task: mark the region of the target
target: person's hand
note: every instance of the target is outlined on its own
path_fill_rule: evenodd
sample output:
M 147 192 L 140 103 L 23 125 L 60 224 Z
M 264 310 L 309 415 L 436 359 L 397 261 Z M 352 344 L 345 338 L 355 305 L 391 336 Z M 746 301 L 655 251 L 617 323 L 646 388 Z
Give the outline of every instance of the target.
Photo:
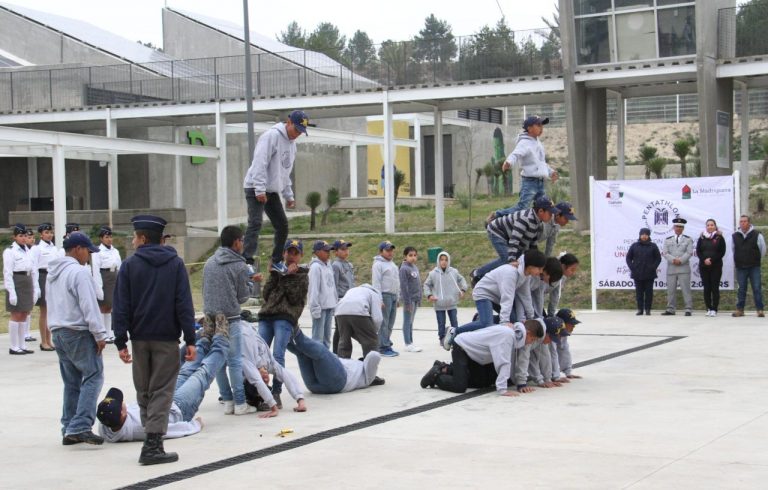
M 572 379 L 582 379 L 582 376 L 574 374 L 569 374 L 571 375 L 567 375 L 567 378 Z
M 551 388 L 555 387 L 555 384 L 553 382 L 549 381 L 544 381 L 540 386 L 544 388 Z
M 519 263 L 519 261 L 517 260 L 515 260 L 508 263 L 514 267 L 518 267 Z
M 193 345 L 187 345 L 186 349 L 186 353 L 184 357 L 185 361 L 194 361 L 196 357 L 196 347 Z
M 132 363 L 132 358 L 128 348 L 124 348 L 118 352 L 119 356 L 119 357 L 125 364 L 129 364 Z
M 505 172 L 511 169 L 511 165 L 510 162 L 506 161 L 505 161 L 502 166 L 502 171 Z
M 287 274 L 293 274 L 297 272 L 299 268 L 298 264 L 293 263 L 287 266 L 288 271 Z
M 295 201 L 293 200 L 287 200 L 286 203 L 286 207 L 289 209 L 294 209 L 295 207 Z
M 306 412 L 307 408 L 305 402 L 303 398 L 302 398 L 297 401 L 297 405 L 298 406 L 293 409 L 294 412 Z
M 279 411 L 276 404 L 272 406 L 269 412 L 263 413 L 258 415 L 259 418 L 269 418 L 276 417 L 279 415 Z
M 257 201 L 261 203 L 265 203 L 267 202 L 267 198 L 266 193 L 260 193 L 262 194 L 257 194 L 255 197 Z
M 518 392 L 523 393 L 530 393 L 535 391 L 535 388 L 529 386 L 525 386 L 525 387 L 518 388 Z
M 428 298 L 428 301 L 432 302 L 436 302 L 437 300 L 437 299 L 434 295 L 430 295 Z
M 196 416 L 194 420 L 197 421 L 200 426 L 201 431 L 203 429 L 205 425 L 201 416 L 198 416 L 197 418 Z
M 551 381 L 555 388 L 556 387 L 561 387 L 562 385 L 562 383 L 558 380 L 553 380 Z
M 494 211 L 492 211 L 488 216 L 486 219 L 486 223 L 487 225 L 491 223 L 492 221 L 496 219 L 496 212 Z
M 9 301 L 10 305 L 15 306 L 17 305 L 18 301 L 17 294 L 14 292 L 9 291 Z
M 550 176 L 551 180 L 553 183 L 557 181 L 559 177 L 559 175 L 557 171 L 555 170 L 553 170 Z
M 704 261 L 705 265 L 710 266 L 712 262 L 711 259 L 712 258 L 706 258 Z
M 254 282 L 261 282 L 263 279 L 263 275 L 260 273 L 256 273 L 251 276 L 251 280 Z
M 519 393 L 509 390 L 507 391 L 500 396 L 510 397 L 514 397 L 519 396 Z
M 556 381 L 562 384 L 563 383 L 568 383 L 571 381 L 567 378 L 569 377 L 561 377 Z
M 465 295 L 465 291 L 461 291 L 459 296 L 460 300 L 461 298 L 462 300 Z
M 97 350 L 97 355 L 99 355 L 100 356 L 106 345 L 106 341 L 104 340 L 98 340 L 97 342 L 96 340 Z

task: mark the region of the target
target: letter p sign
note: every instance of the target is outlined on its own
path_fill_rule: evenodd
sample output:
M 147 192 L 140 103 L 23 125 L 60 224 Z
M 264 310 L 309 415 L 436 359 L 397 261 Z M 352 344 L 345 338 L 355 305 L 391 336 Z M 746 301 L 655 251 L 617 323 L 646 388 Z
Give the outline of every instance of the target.
M 202 146 L 207 146 L 207 139 L 203 132 L 196 130 L 188 130 L 187 133 L 188 140 L 190 145 L 198 144 Z M 200 165 L 206 162 L 207 158 L 202 157 L 191 156 L 191 163 L 194 165 Z

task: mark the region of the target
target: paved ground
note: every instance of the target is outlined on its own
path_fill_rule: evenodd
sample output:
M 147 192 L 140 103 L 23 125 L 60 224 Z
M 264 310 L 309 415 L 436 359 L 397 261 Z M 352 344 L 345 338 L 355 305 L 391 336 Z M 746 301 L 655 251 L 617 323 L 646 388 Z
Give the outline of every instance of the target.
M 289 398 L 279 417 L 265 420 L 252 416 L 223 416 L 214 386 L 200 409 L 207 426 L 199 435 L 166 442 L 166 449 L 180 452 L 179 463 L 149 467 L 137 465 L 140 443 L 123 443 L 98 447 L 62 446 L 59 431 L 61 384 L 55 354 L 38 352 L 25 358 L 0 355 L 2 404 L 0 410 L 3 468 L 0 488 L 117 488 L 168 475 L 169 487 L 198 489 L 207 486 L 278 488 L 440 488 L 504 486 L 550 488 L 764 488 L 768 477 L 768 377 L 765 358 L 768 321 L 751 315 L 735 320 L 727 313 L 713 320 L 698 312 L 692 317 L 635 317 L 633 312 L 578 312 L 582 321 L 571 341 L 574 361 L 586 364 L 576 371 L 585 377 L 561 388 L 543 389 L 514 399 L 490 394 L 457 396 L 435 390 L 422 390 L 417 383 L 435 359 L 449 360 L 449 354 L 438 347 L 433 312 L 423 307 L 417 314 L 415 340 L 425 351 L 383 360 L 379 370 L 387 385 L 340 395 L 322 396 L 307 394 L 308 413 L 294 413 Z M 106 383 L 103 391 L 114 384 L 133 398 L 130 369 L 122 364 L 112 346 L 105 356 Z M 295 430 L 285 438 L 275 436 L 283 427 Z M 6 352 L 8 335 L 1 335 L 0 352 Z M 460 310 L 459 321 L 470 319 L 471 310 Z M 399 329 L 393 335 L 397 347 L 403 346 Z M 295 359 L 289 355 L 289 367 L 296 368 Z

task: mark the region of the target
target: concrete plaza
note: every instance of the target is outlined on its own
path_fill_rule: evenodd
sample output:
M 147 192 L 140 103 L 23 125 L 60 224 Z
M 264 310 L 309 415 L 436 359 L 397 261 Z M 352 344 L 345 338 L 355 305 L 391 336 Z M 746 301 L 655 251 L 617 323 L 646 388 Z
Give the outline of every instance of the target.
M 223 415 L 214 383 L 200 409 L 206 427 L 199 435 L 165 442 L 166 450 L 179 452 L 179 463 L 146 467 L 137 464 L 141 443 L 62 446 L 59 429 L 62 389 L 56 354 L 41 352 L 22 357 L 0 356 L 3 374 L 0 385 L 4 401 L 0 407 L 3 471 L 0 488 L 148 488 L 161 484 L 179 488 L 427 488 L 487 488 L 501 486 L 516 488 L 764 488 L 768 479 L 768 372 L 765 366 L 767 320 L 753 315 L 735 319 L 727 312 L 711 319 L 696 311 L 693 317 L 636 317 L 633 311 L 576 312 L 581 321 L 570 341 L 577 373 L 584 377 L 559 388 L 543 389 L 511 399 L 490 393 L 459 395 L 419 387 L 419 380 L 435 359 L 450 360 L 450 355 L 438 346 L 434 312 L 425 306 L 417 312 L 415 340 L 425 351 L 382 360 L 379 372 L 386 385 L 339 395 L 306 395 L 308 413 L 293 413 L 294 403 L 284 390 L 281 416 L 269 419 Z M 105 391 L 112 385 L 125 390 L 127 401 L 134 401 L 130 367 L 121 363 L 113 345 L 105 353 Z M 393 337 L 396 349 L 403 351 L 399 317 Z M 295 358 L 288 353 L 287 366 L 298 375 Z M 472 310 L 459 311 L 460 323 L 471 318 Z M 1 335 L 0 352 L 6 352 L 8 335 Z M 287 427 L 294 431 L 283 438 L 275 435 Z M 310 322 L 306 313 L 301 322 L 306 334 Z

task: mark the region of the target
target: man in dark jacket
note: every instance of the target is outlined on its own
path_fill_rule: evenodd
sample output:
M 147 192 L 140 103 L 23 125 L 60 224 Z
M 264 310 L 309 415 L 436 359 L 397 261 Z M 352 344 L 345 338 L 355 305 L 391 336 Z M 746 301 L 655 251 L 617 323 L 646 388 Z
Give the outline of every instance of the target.
M 161 242 L 166 220 L 150 215 L 139 215 L 132 218 L 134 228 L 133 245 L 136 250 L 135 254 L 124 261 L 118 273 L 113 300 L 113 312 L 115 340 L 121 361 L 133 364 L 133 377 L 141 419 L 147 436 L 138 463 L 146 465 L 178 461 L 177 453 L 165 453 L 162 438 L 166 431 L 179 367 L 178 343 L 182 331 L 186 347 L 185 360 L 192 361 L 196 358 L 194 320 L 194 312 L 188 276 L 183 262 L 173 248 L 162 246 Z M 126 345 L 130 337 L 133 349 L 133 358 Z
M 733 254 L 738 285 L 736 310 L 731 316 L 738 317 L 744 316 L 744 311 L 748 282 L 751 282 L 754 301 L 758 317 L 764 317 L 764 307 L 761 286 L 761 261 L 766 252 L 766 247 L 763 235 L 752 226 L 750 216 L 742 215 L 739 222 L 739 229 L 732 234 L 733 246 Z
M 626 257 L 626 262 L 631 272 L 631 277 L 634 281 L 636 291 L 637 311 L 636 315 L 642 315 L 643 311 L 649 316 L 653 300 L 653 292 L 654 280 L 657 276 L 657 269 L 661 262 L 661 255 L 657 245 L 650 238 L 651 232 L 649 228 L 641 228 L 639 235 L 639 240 L 631 245 Z

